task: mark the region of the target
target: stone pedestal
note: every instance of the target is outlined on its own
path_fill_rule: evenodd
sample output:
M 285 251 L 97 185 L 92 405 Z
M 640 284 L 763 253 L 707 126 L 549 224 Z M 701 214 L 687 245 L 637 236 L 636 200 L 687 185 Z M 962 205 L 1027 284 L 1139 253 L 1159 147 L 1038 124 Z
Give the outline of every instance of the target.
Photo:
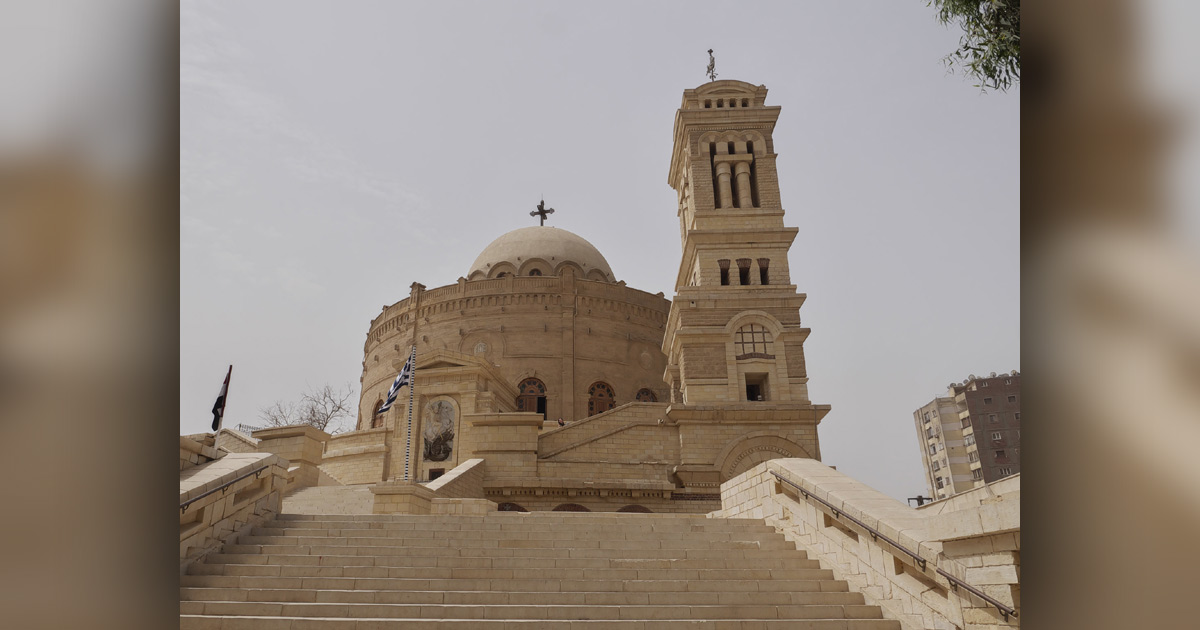
M 431 504 L 436 494 L 424 486 L 415 482 L 395 479 L 375 484 L 371 489 L 374 496 L 373 513 L 378 514 L 431 514 Z
M 307 425 L 292 426 L 263 429 L 254 432 L 253 437 L 259 440 L 258 448 L 260 452 L 272 453 L 288 460 L 291 464 L 290 468 L 295 468 L 293 483 L 287 488 L 316 486 L 318 479 L 318 466 L 322 463 L 324 443 L 332 437 L 327 433 Z

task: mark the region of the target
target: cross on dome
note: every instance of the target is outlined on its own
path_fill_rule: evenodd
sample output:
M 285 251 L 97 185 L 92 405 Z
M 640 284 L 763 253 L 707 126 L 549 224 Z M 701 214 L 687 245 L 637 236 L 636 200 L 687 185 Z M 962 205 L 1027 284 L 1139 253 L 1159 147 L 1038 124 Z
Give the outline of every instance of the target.
M 540 220 L 540 226 L 544 226 L 544 222 L 548 215 L 556 211 L 552 208 L 545 208 L 544 200 L 543 198 L 537 206 L 537 210 L 530 213 L 530 216 L 538 216 Z

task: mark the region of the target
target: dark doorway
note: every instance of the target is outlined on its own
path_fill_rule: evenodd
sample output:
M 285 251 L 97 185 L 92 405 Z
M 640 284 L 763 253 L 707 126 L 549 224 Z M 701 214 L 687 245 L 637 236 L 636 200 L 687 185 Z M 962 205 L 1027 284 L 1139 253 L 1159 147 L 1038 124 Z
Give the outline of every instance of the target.
M 429 470 L 429 481 L 435 480 L 444 475 L 446 469 L 442 468 L 437 468 Z
M 749 401 L 757 401 L 762 399 L 762 394 L 761 385 L 757 383 L 747 383 L 746 389 L 747 399 Z
M 546 418 L 546 407 L 547 405 L 546 388 L 543 382 L 535 378 L 529 378 L 522 381 L 518 386 L 519 394 L 516 403 L 517 411 L 526 412 L 536 412 L 541 414 L 544 421 Z

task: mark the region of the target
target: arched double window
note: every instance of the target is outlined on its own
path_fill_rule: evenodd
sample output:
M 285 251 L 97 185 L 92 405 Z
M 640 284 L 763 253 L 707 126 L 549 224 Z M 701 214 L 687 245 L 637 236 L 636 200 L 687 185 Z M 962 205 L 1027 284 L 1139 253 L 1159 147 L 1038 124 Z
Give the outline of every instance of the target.
M 608 384 L 601 382 L 596 382 L 589 387 L 588 414 L 590 416 L 598 414 L 613 408 L 615 405 L 615 395 L 613 389 Z
M 528 378 L 520 382 L 518 389 L 518 396 L 516 402 L 516 407 L 518 412 L 532 412 L 541 413 L 544 419 L 546 415 L 546 388 L 543 382 L 536 378 Z
M 639 402 L 657 402 L 657 398 L 653 391 L 647 388 L 642 388 L 636 393 L 635 400 Z

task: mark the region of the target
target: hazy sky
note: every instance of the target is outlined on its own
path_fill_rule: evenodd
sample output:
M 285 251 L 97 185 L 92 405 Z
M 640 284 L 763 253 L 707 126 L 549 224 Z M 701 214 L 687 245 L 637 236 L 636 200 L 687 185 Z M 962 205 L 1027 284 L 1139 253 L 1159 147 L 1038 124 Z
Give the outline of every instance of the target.
M 541 197 L 557 211 L 548 222 L 590 240 L 605 255 L 618 279 L 644 291 L 672 295 L 681 252 L 674 191 L 666 184 L 674 116 L 684 90 L 703 84 L 708 48 L 715 49 L 719 77 L 768 86 L 767 104 L 783 107 L 774 135 L 786 225 L 800 228 L 789 257 L 793 283 L 809 296 L 800 314 L 812 333 L 805 345 L 811 399 L 833 407 L 818 429 L 825 462 L 899 499 L 925 492 L 912 411 L 968 375 L 1019 369 L 1019 92 L 981 94 L 968 79 L 947 73 L 941 58 L 956 47 L 959 34 L 936 23 L 924 1 L 737 3 L 725 2 L 305 2 L 183 3 L 181 29 L 181 433 L 203 432 L 227 365 L 235 365 L 225 423 L 256 424 L 259 410 L 277 400 L 294 400 L 309 386 L 352 384 L 357 394 L 365 336 L 372 316 L 405 296 L 414 280 L 432 288 L 455 282 L 490 241 L 509 230 L 537 223 L 528 215 Z

